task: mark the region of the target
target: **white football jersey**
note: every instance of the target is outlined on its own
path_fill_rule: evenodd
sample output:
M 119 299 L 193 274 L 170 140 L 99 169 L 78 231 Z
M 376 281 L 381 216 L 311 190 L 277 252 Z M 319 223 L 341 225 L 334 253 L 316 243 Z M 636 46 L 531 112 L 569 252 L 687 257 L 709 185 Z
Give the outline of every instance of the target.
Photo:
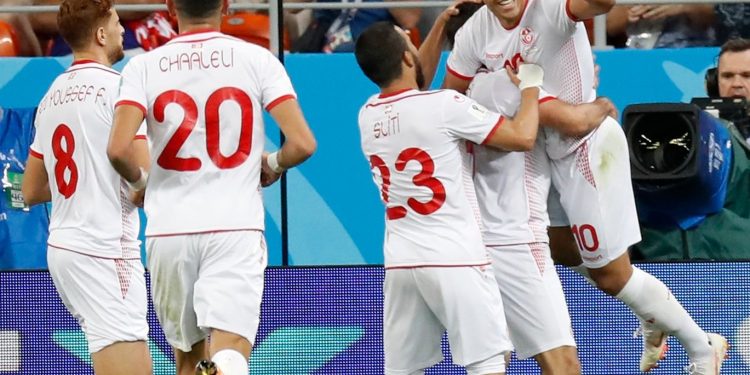
M 128 198 L 129 188 L 112 167 L 106 153 L 120 77 L 118 72 L 96 62 L 81 60 L 75 63 L 55 80 L 39 104 L 35 121 L 36 133 L 29 154 L 43 159 L 52 196 L 52 210 L 48 242 L 50 246 L 104 258 L 140 258 L 140 242 L 137 237 L 140 224 L 137 210 Z M 141 128 L 139 137 L 146 138 Z
M 260 187 L 261 156 L 264 149 L 265 135 L 262 109 L 269 110 L 282 101 L 295 97 L 293 87 L 281 63 L 266 49 L 214 31 L 180 34 L 162 47 L 132 58 L 124 69 L 118 105 L 127 104 L 139 107 L 146 117 L 151 149 L 152 165 L 144 206 L 148 219 L 146 236 L 154 236 L 236 230 L 264 230 L 264 212 Z
M 547 212 L 547 198 L 551 181 L 550 163 L 545 153 L 544 135 L 540 133 L 533 151 L 525 152 L 506 152 L 490 147 L 480 146 L 474 147 L 475 169 L 474 180 L 482 217 L 484 242 L 490 246 L 548 242 L 547 227 L 549 223 Z M 474 77 L 467 92 L 470 97 L 488 108 L 507 116 L 514 116 L 520 103 L 520 94 L 516 86 L 512 83 L 504 70 L 492 72 L 478 72 Z M 540 103 L 551 98 L 544 91 L 540 89 Z
M 539 64 L 545 71 L 543 86 L 547 92 L 568 103 L 576 104 L 593 101 L 596 97 L 594 86 L 594 64 L 590 45 L 583 23 L 575 21 L 569 13 L 566 0 L 527 0 L 523 13 L 517 25 L 509 29 L 505 29 L 494 14 L 486 7 L 480 8 L 457 33 L 454 47 L 448 59 L 448 71 L 459 78 L 471 79 L 482 65 L 491 71 L 499 70 L 507 66 L 515 68 L 522 62 Z M 547 151 L 551 158 L 556 159 L 566 155 L 577 147 L 583 139 L 565 137 L 553 130 L 544 128 L 547 138 Z
M 385 269 L 431 266 L 468 266 L 489 264 L 488 255 L 481 239 L 480 219 L 471 174 L 471 160 L 465 152 L 466 142 L 483 143 L 502 122 L 502 116 L 488 110 L 467 97 L 452 90 L 425 91 L 407 90 L 384 97 L 372 96 L 360 110 L 359 121 L 362 149 L 370 164 L 373 177 L 386 207 L 386 233 L 384 243 Z

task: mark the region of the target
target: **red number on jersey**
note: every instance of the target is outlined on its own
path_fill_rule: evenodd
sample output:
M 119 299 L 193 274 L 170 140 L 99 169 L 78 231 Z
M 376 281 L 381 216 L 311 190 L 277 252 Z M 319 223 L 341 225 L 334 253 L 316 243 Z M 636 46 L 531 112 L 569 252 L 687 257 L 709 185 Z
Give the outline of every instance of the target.
M 70 128 L 64 124 L 59 124 L 55 130 L 52 137 L 52 146 L 53 154 L 56 160 L 54 167 L 55 179 L 57 186 L 58 192 L 63 195 L 66 199 L 70 198 L 76 191 L 78 179 L 78 170 L 73 158 L 73 154 L 75 150 L 75 141 L 74 136 Z M 65 180 L 65 171 L 69 170 L 69 180 Z M 65 140 L 65 148 L 63 148 L 62 141 Z
M 598 250 L 599 246 L 599 242 L 597 234 L 595 229 L 592 225 L 588 224 L 584 224 L 579 227 L 576 225 L 572 226 L 571 229 L 575 237 L 578 244 L 579 249 L 584 250 L 591 252 Z
M 519 65 L 524 62 L 524 61 L 520 53 L 516 53 L 510 60 L 505 60 L 504 64 L 504 68 L 506 69 L 510 68 L 514 71 L 517 71 Z
M 253 109 L 251 99 L 248 94 L 240 89 L 232 87 L 222 87 L 213 92 L 209 97 L 206 103 L 205 113 L 206 135 L 206 150 L 213 163 L 220 169 L 230 169 L 241 165 L 249 156 L 252 144 Z M 198 121 L 198 110 L 195 100 L 186 93 L 178 90 L 169 90 L 159 95 L 154 104 L 154 117 L 159 122 L 165 122 L 165 110 L 168 105 L 173 103 L 179 105 L 184 111 L 183 120 L 178 128 L 169 140 L 157 160 L 158 165 L 165 169 L 180 171 L 195 171 L 200 169 L 202 164 L 199 158 L 193 157 L 185 158 L 177 156 Z M 237 149 L 232 155 L 224 156 L 220 151 L 220 118 L 219 111 L 222 104 L 228 100 L 235 101 L 241 109 L 240 124 L 240 137 Z
M 433 177 L 434 169 L 434 162 L 428 153 L 418 148 L 409 148 L 402 151 L 397 158 L 395 167 L 397 171 L 404 171 L 409 161 L 416 161 L 420 163 L 421 167 L 421 171 L 411 179 L 416 186 L 426 187 L 432 191 L 432 199 L 427 202 L 422 202 L 410 197 L 407 201 L 408 206 L 416 212 L 422 215 L 428 215 L 434 213 L 444 204 L 446 197 L 444 185 L 440 181 Z M 390 185 L 390 171 L 383 159 L 376 155 L 371 155 L 370 160 L 371 168 L 377 168 L 381 174 L 382 182 L 381 190 L 383 201 L 387 204 L 389 200 L 388 193 Z M 386 214 L 388 220 L 394 220 L 402 218 L 406 216 L 407 212 L 406 208 L 402 206 L 387 207 Z

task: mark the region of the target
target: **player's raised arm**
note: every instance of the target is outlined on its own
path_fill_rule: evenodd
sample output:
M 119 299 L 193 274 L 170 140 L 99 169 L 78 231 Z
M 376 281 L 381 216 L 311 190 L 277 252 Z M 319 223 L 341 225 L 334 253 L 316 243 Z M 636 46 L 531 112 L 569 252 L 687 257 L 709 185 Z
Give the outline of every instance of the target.
M 306 121 L 297 100 L 295 99 L 286 99 L 273 107 L 269 112 L 279 126 L 286 139 L 281 148 L 277 151 L 264 156 L 263 160 L 264 176 L 262 176 L 262 182 L 265 187 L 274 182 L 285 170 L 293 167 L 303 162 L 311 156 L 315 151 L 317 146 L 315 138 Z M 269 171 L 273 173 L 269 176 L 267 175 Z
M 570 17 L 576 20 L 582 20 L 589 19 L 608 12 L 615 6 L 615 0 L 561 0 L 566 2 L 566 9 Z
M 574 137 L 583 136 L 599 126 L 607 116 L 616 117 L 616 109 L 611 101 L 603 97 L 599 97 L 594 102 L 576 105 L 569 104 L 559 100 L 546 101 L 539 106 L 539 111 L 540 121 L 543 125 L 554 129 L 565 135 Z
M 543 78 L 543 71 L 538 65 L 530 64 L 520 65 L 518 75 L 508 71 L 511 80 L 518 85 L 521 92 L 521 100 L 519 110 L 514 118 L 505 118 L 496 131 L 489 136 L 484 144 L 510 151 L 528 151 L 532 149 L 535 143 L 538 131 L 539 121 L 539 111 L 538 97 Z

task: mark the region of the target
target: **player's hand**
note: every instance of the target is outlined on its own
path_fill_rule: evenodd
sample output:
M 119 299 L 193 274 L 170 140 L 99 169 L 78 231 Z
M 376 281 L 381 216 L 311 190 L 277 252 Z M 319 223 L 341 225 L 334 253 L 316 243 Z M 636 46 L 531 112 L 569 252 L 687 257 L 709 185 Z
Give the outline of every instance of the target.
M 457 8 L 458 5 L 467 2 L 478 3 L 482 4 L 482 0 L 455 0 L 452 4 L 445 9 L 438 17 L 439 21 L 446 23 L 451 17 L 459 14 L 459 10 Z
M 605 110 L 607 115 L 615 119 L 618 117 L 618 112 L 616 107 L 612 101 L 608 98 L 604 97 L 598 97 L 593 103 L 599 106 Z
M 130 198 L 131 202 L 138 207 L 143 207 L 145 196 L 145 189 L 140 189 L 142 190 L 131 190 L 129 199 Z
M 264 151 L 262 156 L 261 171 L 261 186 L 264 187 L 270 186 L 274 183 L 281 177 L 281 173 L 277 173 L 272 170 L 268 164 L 268 157 L 269 153 Z
M 523 64 L 519 66 L 517 74 L 515 74 L 509 70 L 507 70 L 511 80 L 515 83 L 518 81 L 517 85 L 521 91 L 527 88 L 537 87 L 538 88 L 542 86 L 544 75 L 543 69 L 539 65 L 533 64 Z
M 682 14 L 686 12 L 686 7 L 680 4 L 658 5 L 650 5 L 637 5 L 630 8 L 628 12 L 628 21 L 632 23 L 636 22 L 640 19 L 653 20 L 663 19 L 668 17 Z

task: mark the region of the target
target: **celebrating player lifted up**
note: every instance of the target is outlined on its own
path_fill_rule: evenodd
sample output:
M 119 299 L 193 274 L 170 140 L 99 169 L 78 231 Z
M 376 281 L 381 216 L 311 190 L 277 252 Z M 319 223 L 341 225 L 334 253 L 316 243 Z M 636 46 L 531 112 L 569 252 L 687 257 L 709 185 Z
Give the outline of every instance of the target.
M 297 102 L 292 85 L 280 62 L 268 50 L 218 32 L 222 14 L 229 8 L 227 0 L 167 0 L 169 12 L 177 18 L 181 34 L 162 47 L 132 59 L 124 69 L 121 90 L 108 150 L 111 161 L 120 174 L 130 181 L 146 181 L 146 175 L 131 160 L 131 140 L 137 126 L 145 117 L 152 144 L 153 168 L 147 183 L 144 207 L 149 220 L 146 230 L 149 267 L 151 271 L 154 305 L 167 339 L 174 348 L 178 374 L 191 374 L 197 363 L 208 354 L 224 375 L 247 375 L 248 359 L 257 332 L 267 259 L 264 237 L 264 212 L 259 186 L 273 183 L 285 169 L 301 163 L 314 152 L 316 144 Z M 262 111 L 265 107 L 287 138 L 280 150 L 269 155 L 263 153 L 265 135 Z
M 453 90 L 419 91 L 423 79 L 417 51 L 404 31 L 388 23 L 378 23 L 367 29 L 357 40 L 355 51 L 358 64 L 367 77 L 380 87 L 380 94 L 370 98 L 360 110 L 359 119 L 362 149 L 370 164 L 374 181 L 379 188 L 384 203 L 387 231 L 384 244 L 385 269 L 384 340 L 386 374 L 422 374 L 424 369 L 441 361 L 440 337 L 447 329 L 454 362 L 465 366 L 469 374 L 503 374 L 505 370 L 504 353 L 511 349 L 503 316 L 502 301 L 495 283 L 489 258 L 482 241 L 469 160 L 463 151 L 468 141 L 511 150 L 530 150 L 535 141 L 538 127 L 537 100 L 543 72 L 536 65 L 520 66 L 521 106 L 515 119 L 504 118 Z
M 559 193 L 564 214 L 550 209 L 551 230 L 550 237 L 553 252 L 573 250 L 566 255 L 571 265 L 583 265 L 577 269 L 590 278 L 600 289 L 625 303 L 641 321 L 644 334 L 644 350 L 640 365 L 641 371 L 650 371 L 665 353 L 667 335 L 675 335 L 687 350 L 694 374 L 718 374 L 727 349 L 726 340 L 719 335 L 705 332 L 697 325 L 662 282 L 630 264 L 627 248 L 640 240 L 629 170 L 629 157 L 624 135 L 618 123 L 612 118 L 605 119 L 593 132 L 583 123 L 571 123 L 551 106 L 540 105 L 540 121 L 545 125 L 546 151 L 551 160 L 553 185 Z M 448 74 L 445 81 L 446 87 L 464 91 L 481 65 L 493 71 L 505 68 L 515 69 L 519 62 L 534 62 L 547 70 L 543 87 L 559 99 L 572 104 L 590 102 L 595 99 L 593 59 L 585 30 L 580 20 L 606 13 L 615 3 L 610 0 L 486 0 L 485 5 L 457 33 L 454 48 L 448 60 Z M 558 227 L 567 224 L 571 227 Z

